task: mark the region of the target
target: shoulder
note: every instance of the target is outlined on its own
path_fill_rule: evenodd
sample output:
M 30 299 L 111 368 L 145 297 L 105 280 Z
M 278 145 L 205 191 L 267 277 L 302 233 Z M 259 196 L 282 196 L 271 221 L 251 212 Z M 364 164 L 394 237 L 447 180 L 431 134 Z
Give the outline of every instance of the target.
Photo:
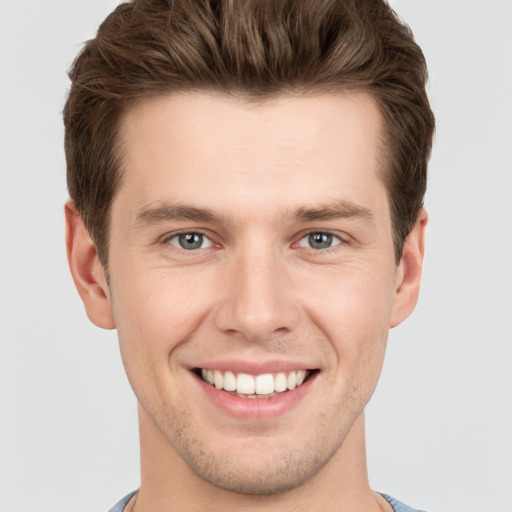
M 395 512 L 426 512 L 419 509 L 414 509 L 400 502 L 394 498 L 388 495 L 381 493 L 380 493 L 392 506 Z
M 128 502 L 136 492 L 137 491 L 133 491 L 122 499 L 113 507 L 108 511 L 111 512 L 123 512 L 124 508 Z

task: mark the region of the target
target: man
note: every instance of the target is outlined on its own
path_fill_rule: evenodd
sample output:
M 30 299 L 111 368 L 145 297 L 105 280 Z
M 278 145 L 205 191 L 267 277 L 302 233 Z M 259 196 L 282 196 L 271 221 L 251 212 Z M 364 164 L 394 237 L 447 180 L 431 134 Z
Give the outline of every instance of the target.
M 66 206 L 68 256 L 73 277 L 91 321 L 102 328 L 118 330 L 122 358 L 138 403 L 141 452 L 141 486 L 111 509 L 142 512 L 183 510 L 412 511 L 391 497 L 370 490 L 365 461 L 364 410 L 380 375 L 389 329 L 401 323 L 412 311 L 418 297 L 427 217 L 422 207 L 434 122 L 425 91 L 426 69 L 423 55 L 410 34 L 384 1 L 329 0 L 325 1 L 218 0 L 209 2 L 137 0 L 120 5 L 102 24 L 95 39 L 88 42 L 70 72 L 72 86 L 64 112 L 70 200 Z

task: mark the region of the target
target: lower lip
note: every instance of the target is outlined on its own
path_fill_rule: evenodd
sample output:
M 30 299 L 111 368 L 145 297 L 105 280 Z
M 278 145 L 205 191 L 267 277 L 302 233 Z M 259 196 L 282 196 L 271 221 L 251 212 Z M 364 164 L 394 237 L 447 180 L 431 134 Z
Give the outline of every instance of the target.
M 283 392 L 268 398 L 243 398 L 219 389 L 205 382 L 196 375 L 195 379 L 211 401 L 225 413 L 236 419 L 252 421 L 273 419 L 282 415 L 294 408 L 309 391 L 317 375 L 316 371 L 301 385 L 290 391 Z

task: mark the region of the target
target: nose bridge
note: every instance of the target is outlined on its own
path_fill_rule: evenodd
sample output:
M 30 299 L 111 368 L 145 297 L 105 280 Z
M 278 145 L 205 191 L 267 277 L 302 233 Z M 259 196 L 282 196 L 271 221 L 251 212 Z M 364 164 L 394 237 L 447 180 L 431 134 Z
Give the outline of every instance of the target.
M 297 319 L 297 306 L 293 300 L 289 273 L 282 255 L 269 241 L 261 241 L 243 245 L 234 255 L 230 263 L 229 274 L 229 282 L 224 299 L 217 312 L 217 327 L 224 331 L 236 332 L 253 341 L 262 340 L 278 331 L 287 332 L 292 329 Z

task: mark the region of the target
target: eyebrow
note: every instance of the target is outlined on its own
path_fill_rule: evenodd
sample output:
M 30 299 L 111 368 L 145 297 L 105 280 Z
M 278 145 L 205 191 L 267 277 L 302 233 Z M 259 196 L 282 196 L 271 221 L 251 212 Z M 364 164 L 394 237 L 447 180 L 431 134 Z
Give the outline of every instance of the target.
M 137 212 L 135 220 L 135 227 L 139 228 L 168 221 L 187 220 L 197 222 L 210 222 L 208 223 L 222 222 L 222 218 L 217 215 L 211 210 L 183 204 L 168 204 L 166 203 L 159 206 L 143 208 Z
M 140 228 L 169 221 L 186 221 L 228 224 L 226 217 L 217 214 L 210 209 L 184 204 L 163 203 L 157 206 L 144 207 L 137 212 L 134 226 Z M 304 206 L 286 213 L 284 218 L 291 218 L 299 222 L 310 222 L 326 220 L 347 219 L 363 220 L 373 227 L 375 225 L 373 213 L 367 208 L 347 200 L 339 200 L 324 204 L 316 204 L 309 206 Z
M 362 220 L 373 226 L 375 223 L 373 214 L 371 210 L 355 203 L 351 201 L 343 200 L 330 202 L 326 204 L 316 205 L 309 207 L 301 207 L 292 215 L 299 221 L 306 222 L 326 220 L 347 219 L 352 219 Z

